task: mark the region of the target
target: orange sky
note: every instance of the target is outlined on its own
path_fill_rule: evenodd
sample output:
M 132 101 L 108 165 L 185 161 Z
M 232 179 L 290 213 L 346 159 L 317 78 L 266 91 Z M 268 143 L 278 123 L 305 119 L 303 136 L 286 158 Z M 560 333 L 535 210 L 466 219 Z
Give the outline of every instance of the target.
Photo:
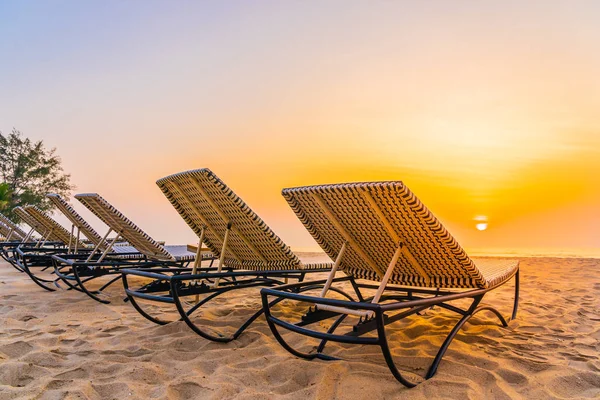
M 181 170 L 209 167 L 234 189 L 294 248 L 316 247 L 279 194 L 283 186 L 370 180 L 403 180 L 469 249 L 502 249 L 543 248 L 552 251 L 575 248 L 600 249 L 600 78 L 600 31 L 598 2 L 470 2 L 378 3 L 329 1 L 321 3 L 276 2 L 176 5 L 149 3 L 142 10 L 137 3 L 82 4 L 75 2 L 53 5 L 3 4 L 0 9 L 10 23 L 0 26 L 0 49 L 6 61 L 0 67 L 0 129 L 7 134 L 13 126 L 57 149 L 80 192 L 98 192 L 156 238 L 170 242 L 191 242 L 194 236 L 153 183 L 158 178 Z M 475 217 L 486 217 L 488 230 L 477 231 Z

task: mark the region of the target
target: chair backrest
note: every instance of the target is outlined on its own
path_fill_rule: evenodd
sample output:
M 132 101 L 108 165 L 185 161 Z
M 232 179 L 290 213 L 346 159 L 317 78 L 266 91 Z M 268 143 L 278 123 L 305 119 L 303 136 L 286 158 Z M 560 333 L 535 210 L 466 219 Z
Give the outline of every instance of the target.
M 17 232 L 13 232 L 10 227 L 6 226 L 4 223 L 0 222 L 0 235 L 3 239 L 4 240 L 8 240 L 8 239 L 10 235 L 10 241 L 21 241 L 23 238 Z
M 48 229 L 41 223 L 34 218 L 22 207 L 18 206 L 13 209 L 14 213 L 26 224 L 30 226 L 33 230 L 39 234 L 42 239 L 46 239 L 51 241 L 62 242 L 54 233 L 49 233 Z
M 152 259 L 163 260 L 175 260 L 175 257 L 170 253 L 160 244 L 148 235 L 119 211 L 98 194 L 94 193 L 77 194 L 75 197 L 78 200 L 122 238 L 137 249 L 141 253 Z
M 65 244 L 71 243 L 75 243 L 76 238 L 72 238 L 70 232 L 65 229 L 65 228 L 52 218 L 35 206 L 31 205 L 23 207 L 23 208 L 29 215 L 45 228 L 46 232 L 52 231 L 51 232 L 50 240 L 59 241 Z M 79 249 L 87 246 L 81 240 L 77 245 Z
M 232 268 L 262 270 L 302 268 L 300 260 L 278 236 L 238 196 L 209 169 L 199 169 L 178 173 L 158 180 L 157 184 L 171 203 L 194 232 L 199 236 L 203 227 L 205 232 L 203 241 L 213 254 L 220 256 L 227 227 L 230 223 L 231 228 L 228 234 L 227 249 L 225 253 L 225 265 Z
M 24 239 L 27 235 L 27 233 L 23 231 L 20 227 L 8 218 L 2 214 L 0 214 L 0 222 L 10 229 L 14 232 L 13 236 L 20 239 Z
M 67 201 L 57 194 L 50 193 L 46 195 L 59 210 L 66 216 L 71 223 L 79 229 L 82 234 L 96 246 L 103 250 L 107 248 L 109 244 L 105 241 L 103 241 L 101 236 L 93 229 Z
M 335 184 L 283 189 L 282 194 L 300 220 L 322 248 L 332 259 L 336 257 L 345 241 L 347 245 L 340 267 L 346 272 L 359 278 L 381 280 L 382 273 L 386 270 L 396 250 L 402 244 L 407 251 L 402 253 L 396 264 L 389 282 L 398 284 L 444 288 L 464 288 L 485 287 L 485 281 L 481 273 L 463 249 L 437 219 L 402 182 L 373 182 L 367 183 Z

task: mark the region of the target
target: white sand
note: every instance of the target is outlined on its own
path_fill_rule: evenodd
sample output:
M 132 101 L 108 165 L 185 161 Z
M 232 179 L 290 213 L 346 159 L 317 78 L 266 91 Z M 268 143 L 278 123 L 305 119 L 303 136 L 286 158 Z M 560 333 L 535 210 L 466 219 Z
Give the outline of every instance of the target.
M 500 328 L 490 314 L 479 314 L 455 339 L 441 364 L 436 376 L 413 389 L 406 389 L 392 377 L 376 347 L 328 344 L 329 353 L 346 358 L 346 361 L 325 362 L 296 359 L 275 342 L 264 319 L 260 318 L 237 341 L 227 344 L 212 343 L 197 336 L 182 321 L 159 327 L 144 319 L 128 304 L 122 302 L 122 288 L 116 285 L 108 290 L 113 304 L 103 305 L 73 291 L 45 292 L 4 262 L 0 264 L 0 399 L 37 399 L 254 398 L 341 398 L 345 399 L 410 398 L 600 398 L 600 260 L 584 259 L 530 258 L 521 261 L 522 291 L 519 317 L 506 328 Z M 437 309 L 428 311 L 426 315 L 388 326 L 388 333 L 396 361 L 404 370 L 422 375 L 457 316 Z M 235 293 L 212 306 L 201 318 L 224 329 L 239 321 L 260 303 L 257 289 Z M 507 315 L 510 311 L 513 286 L 509 284 L 485 298 Z M 304 310 L 290 303 L 283 308 L 286 313 L 297 316 Z M 293 337 L 291 343 L 311 349 L 307 339 Z

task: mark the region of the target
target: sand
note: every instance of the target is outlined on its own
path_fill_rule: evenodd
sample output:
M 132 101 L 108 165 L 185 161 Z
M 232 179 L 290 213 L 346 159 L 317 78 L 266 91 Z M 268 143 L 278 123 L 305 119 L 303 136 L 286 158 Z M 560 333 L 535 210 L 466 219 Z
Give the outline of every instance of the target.
M 264 319 L 259 319 L 235 342 L 224 344 L 210 342 L 197 336 L 182 321 L 159 327 L 144 319 L 128 304 L 122 302 L 122 287 L 116 286 L 108 290 L 112 304 L 103 305 L 73 291 L 45 292 L 3 261 L 0 265 L 0 399 L 141 399 L 236 398 L 247 399 L 280 398 L 354 399 L 401 398 L 429 399 L 434 398 L 600 398 L 600 259 L 523 258 L 521 262 L 522 286 L 520 314 L 507 328 L 498 327 L 491 315 L 481 314 L 457 336 L 447 353 L 436 376 L 412 389 L 406 389 L 392 377 L 376 347 L 329 344 L 330 354 L 345 357 L 344 361 L 307 361 L 295 358 L 275 342 Z M 436 308 L 423 316 L 389 326 L 388 333 L 396 361 L 413 378 L 412 372 L 422 374 L 457 317 Z M 213 307 L 202 318 L 224 329 L 238 321 L 259 305 L 258 290 L 237 292 Z M 489 294 L 487 302 L 495 305 L 506 314 L 510 313 L 512 288 L 511 284 Z M 300 315 L 302 306 L 289 304 L 281 310 L 292 315 Z M 310 349 L 307 339 L 293 337 L 292 343 Z

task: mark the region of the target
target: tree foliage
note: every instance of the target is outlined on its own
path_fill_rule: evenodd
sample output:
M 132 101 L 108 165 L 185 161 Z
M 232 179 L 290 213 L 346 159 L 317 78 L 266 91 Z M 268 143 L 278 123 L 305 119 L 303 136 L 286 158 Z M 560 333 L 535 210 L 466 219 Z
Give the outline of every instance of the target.
M 10 186 L 6 183 L 2 182 L 1 184 L 0 182 L 0 212 L 2 212 L 9 206 L 10 202 L 11 193 Z
M 52 203 L 47 199 L 46 194 L 51 192 L 68 197 L 74 188 L 70 182 L 70 175 L 65 173 L 62 167 L 60 157 L 56 155 L 56 149 L 46 149 L 42 140 L 35 142 L 23 137 L 21 132 L 13 128 L 12 133 L 5 135 L 0 132 L 0 180 L 8 186 L 5 206 L 2 212 L 11 219 L 15 217 L 12 211 L 15 206 L 35 205 L 44 210 L 52 209 Z

